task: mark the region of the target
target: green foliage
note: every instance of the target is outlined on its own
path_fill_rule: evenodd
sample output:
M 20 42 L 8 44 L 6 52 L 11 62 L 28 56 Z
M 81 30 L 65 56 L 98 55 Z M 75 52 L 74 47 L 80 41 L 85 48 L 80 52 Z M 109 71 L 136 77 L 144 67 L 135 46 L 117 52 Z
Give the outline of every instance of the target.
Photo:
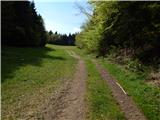
M 81 47 L 79 48 L 84 48 L 90 52 L 94 52 L 98 54 L 98 56 L 104 56 L 109 53 L 110 49 L 114 46 L 123 49 L 129 49 L 132 51 L 132 55 L 137 58 L 144 63 L 148 63 L 149 64 L 154 63 L 158 64 L 159 58 L 160 46 L 160 42 L 158 41 L 160 33 L 160 21 L 159 14 L 160 6 L 159 2 L 136 2 L 132 1 L 132 2 L 110 1 L 91 1 L 90 3 L 93 9 L 93 13 L 91 18 L 82 26 L 82 31 L 76 38 L 77 42 L 77 46 Z M 147 57 L 150 59 L 146 60 L 146 58 Z
M 142 62 L 138 60 L 140 59 L 135 58 L 131 58 L 129 54 L 128 56 L 128 53 L 125 53 L 128 52 L 131 54 L 130 51 L 131 50 L 129 50 L 125 52 L 123 52 L 126 51 L 121 49 L 121 48 L 113 46 L 112 45 L 110 51 L 109 49 L 109 54 L 107 54 L 107 60 L 112 61 L 114 63 L 124 66 L 127 70 L 137 73 L 147 75 L 145 74 L 149 74 L 150 68 L 147 66 L 141 63 Z
M 127 63 L 127 68 L 133 72 L 144 73 L 145 73 L 147 69 L 144 65 L 140 64 L 140 61 L 137 59 L 133 60 L 129 60 L 128 65 Z
M 41 16 L 37 14 L 34 2 L 26 1 L 2 1 L 2 45 L 22 46 L 38 46 L 42 47 L 45 46 L 47 38 L 46 37 L 46 33 L 43 20 Z
M 72 34 L 67 35 L 65 34 L 58 34 L 58 32 L 52 33 L 54 32 L 50 31 L 48 33 L 48 43 L 52 44 L 63 45 L 75 45 L 75 35 L 78 33 Z

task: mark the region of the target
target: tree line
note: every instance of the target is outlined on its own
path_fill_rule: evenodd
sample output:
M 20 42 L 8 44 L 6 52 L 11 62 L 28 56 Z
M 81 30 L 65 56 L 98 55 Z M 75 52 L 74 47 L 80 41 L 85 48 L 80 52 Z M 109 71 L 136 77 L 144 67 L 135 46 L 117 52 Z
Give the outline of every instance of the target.
M 65 34 L 61 34 L 57 32 L 53 33 L 54 32 L 50 31 L 47 33 L 48 37 L 48 43 L 52 44 L 63 45 L 75 45 L 75 37 L 77 33 L 73 34 L 70 33 L 69 35 Z
M 1 2 L 2 10 L 1 14 L 2 18 L 1 24 L 2 38 L 2 47 L 3 45 L 22 46 L 38 46 L 42 47 L 45 46 L 47 40 L 47 36 L 46 31 L 44 25 L 43 19 L 40 14 L 37 14 L 34 2 L 26 1 L 3 1 Z
M 106 2 L 107 1 L 91 1 L 90 4 L 93 9 L 93 13 L 90 17 L 88 21 L 82 26 L 82 30 L 76 37 L 76 45 L 80 48 L 85 48 L 88 52 L 95 53 L 99 56 L 105 56 L 113 51 L 113 49 L 118 49 L 116 53 L 120 54 L 120 52 L 131 55 L 134 59 L 135 57 L 144 63 L 160 63 L 160 26 L 160 2 L 151 2 L 153 1 L 148 2 L 142 1 L 144 2 L 131 1 L 133 2 L 110 1 Z
M 2 1 L 2 25 L 2 46 L 10 45 L 13 46 L 33 46 L 44 47 L 47 42 L 52 44 L 67 45 L 74 45 L 75 41 L 75 35 L 77 34 L 70 34 L 68 35 L 64 34 L 60 34 L 56 32 L 54 33 L 51 31 L 46 31 L 45 28 L 43 19 L 41 15 L 37 13 L 34 2 L 26 1 Z

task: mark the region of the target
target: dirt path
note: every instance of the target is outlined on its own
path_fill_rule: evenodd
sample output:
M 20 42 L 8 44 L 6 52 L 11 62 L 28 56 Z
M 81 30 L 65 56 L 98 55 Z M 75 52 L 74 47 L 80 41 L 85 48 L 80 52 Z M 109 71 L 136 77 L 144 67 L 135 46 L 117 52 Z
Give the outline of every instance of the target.
M 105 69 L 95 61 L 93 59 L 93 61 L 95 64 L 97 68 L 103 79 L 107 81 L 107 83 L 111 89 L 112 91 L 112 93 L 115 98 L 119 104 L 121 109 L 124 113 L 127 120 L 147 120 L 147 119 L 141 112 L 137 107 L 134 102 L 131 98 L 132 97 L 129 97 L 119 83 L 110 76 L 106 70 L 107 69 Z
M 84 101 L 85 97 L 85 93 L 86 89 L 85 80 L 87 75 L 84 62 L 81 58 L 72 51 L 67 51 L 71 56 L 77 59 L 78 59 L 77 71 L 76 72 L 74 75 L 73 80 L 69 80 L 58 90 L 54 96 L 46 106 L 44 109 L 43 115 L 43 119 L 48 120 L 85 120 L 86 115 L 85 114 L 85 103 Z

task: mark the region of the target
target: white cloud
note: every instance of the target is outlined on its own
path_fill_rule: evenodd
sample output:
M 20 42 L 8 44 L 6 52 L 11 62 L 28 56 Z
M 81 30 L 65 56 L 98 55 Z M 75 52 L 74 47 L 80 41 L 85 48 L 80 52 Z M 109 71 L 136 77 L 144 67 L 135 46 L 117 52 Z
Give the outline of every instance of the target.
M 73 28 L 73 33 L 78 32 L 82 31 L 81 30 L 80 28 L 76 27 Z
M 36 2 L 87 2 L 87 0 L 34 0 Z M 32 1 L 32 0 L 28 0 L 31 1 Z
M 47 31 L 52 30 L 53 32 L 58 31 L 58 32 L 61 31 L 62 27 L 63 29 L 63 25 L 62 25 L 57 22 L 49 20 L 45 20 L 45 24 L 46 30 L 49 30 Z

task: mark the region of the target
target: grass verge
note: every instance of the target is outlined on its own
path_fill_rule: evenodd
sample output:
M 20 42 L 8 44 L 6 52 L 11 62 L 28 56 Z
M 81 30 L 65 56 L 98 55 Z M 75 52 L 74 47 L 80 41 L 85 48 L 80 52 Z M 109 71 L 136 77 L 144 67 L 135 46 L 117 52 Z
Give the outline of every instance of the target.
M 104 66 L 113 77 L 115 77 L 127 92 L 134 100 L 138 106 L 144 113 L 146 117 L 150 120 L 159 120 L 160 118 L 160 89 L 149 85 L 145 83 L 145 76 L 132 72 L 129 71 L 124 69 L 123 68 L 104 59 L 105 60 L 101 60 L 101 64 L 104 65 Z
M 97 70 L 96 69 L 95 65 L 89 60 L 86 60 L 86 66 L 88 71 L 87 88 L 87 94 L 88 112 L 88 118 L 91 120 L 124 120 L 124 116 L 122 112 L 120 111 L 119 107 L 116 102 L 113 98 L 111 94 L 111 90 L 108 87 L 106 83 L 101 77 Z
M 31 118 L 33 114 L 39 114 L 37 113 L 36 113 L 40 108 L 43 103 L 52 95 L 54 90 L 59 86 L 66 80 L 71 78 L 74 72 L 76 63 L 77 62 L 75 59 L 68 55 L 68 54 L 65 50 L 71 48 L 66 46 L 64 50 L 62 47 L 52 45 L 48 45 L 44 48 L 24 48 L 8 47 L 2 48 L 2 81 L 1 85 L 2 93 L 2 119 L 30 119 L 30 116 Z

